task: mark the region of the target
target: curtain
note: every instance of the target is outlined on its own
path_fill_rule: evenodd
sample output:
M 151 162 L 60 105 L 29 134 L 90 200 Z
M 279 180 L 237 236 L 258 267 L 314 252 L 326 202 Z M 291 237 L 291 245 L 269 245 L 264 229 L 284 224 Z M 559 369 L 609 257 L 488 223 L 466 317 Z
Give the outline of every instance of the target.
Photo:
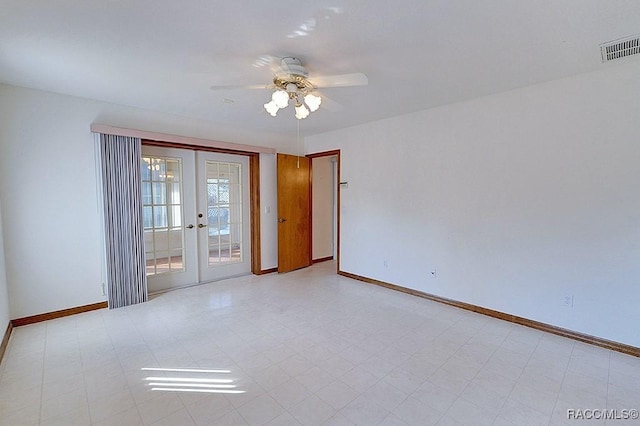
M 140 161 L 141 157 L 141 140 L 137 138 L 100 134 L 99 143 L 99 152 L 101 167 L 105 252 L 105 274 L 109 309 L 112 309 L 148 301 L 142 214 L 141 179 Z

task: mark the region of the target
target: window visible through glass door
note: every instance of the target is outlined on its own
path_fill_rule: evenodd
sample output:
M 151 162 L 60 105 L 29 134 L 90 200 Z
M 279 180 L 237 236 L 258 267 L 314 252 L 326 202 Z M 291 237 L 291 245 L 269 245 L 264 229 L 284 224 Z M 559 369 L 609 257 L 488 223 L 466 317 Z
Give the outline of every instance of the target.
M 143 219 L 145 242 L 146 266 L 146 275 L 153 275 L 184 271 L 184 230 L 182 224 L 182 163 L 180 158 L 171 158 L 144 156 L 141 163 L 142 182 Z
M 208 265 L 213 266 L 226 263 L 243 262 L 242 210 L 243 205 L 242 198 L 241 164 L 236 163 L 213 161 L 206 161 L 207 212 L 208 220 Z

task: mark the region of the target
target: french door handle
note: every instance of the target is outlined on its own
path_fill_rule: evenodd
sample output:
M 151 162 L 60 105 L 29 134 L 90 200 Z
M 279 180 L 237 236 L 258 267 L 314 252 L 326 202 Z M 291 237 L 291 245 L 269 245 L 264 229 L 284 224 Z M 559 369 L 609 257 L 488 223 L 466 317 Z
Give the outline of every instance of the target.
M 198 224 L 198 228 L 203 228 L 209 226 L 206 224 Z
M 193 224 L 190 224 L 185 228 L 192 229 L 194 228 L 194 225 Z
M 283 223 L 287 220 L 284 218 L 278 218 L 278 222 L 281 223 Z

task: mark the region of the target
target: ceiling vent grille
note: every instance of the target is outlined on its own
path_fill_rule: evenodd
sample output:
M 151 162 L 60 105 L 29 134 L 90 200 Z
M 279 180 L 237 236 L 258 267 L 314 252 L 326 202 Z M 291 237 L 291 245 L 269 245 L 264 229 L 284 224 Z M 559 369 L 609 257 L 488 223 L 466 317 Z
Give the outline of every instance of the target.
M 601 49 L 602 59 L 603 63 L 633 55 L 640 54 L 640 35 L 636 35 L 605 43 L 600 45 Z

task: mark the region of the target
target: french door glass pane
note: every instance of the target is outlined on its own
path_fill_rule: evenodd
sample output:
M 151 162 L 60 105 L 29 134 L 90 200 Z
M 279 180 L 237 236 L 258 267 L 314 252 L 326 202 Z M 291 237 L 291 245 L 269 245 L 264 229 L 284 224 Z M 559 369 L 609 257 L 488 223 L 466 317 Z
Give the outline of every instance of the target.
M 208 235 L 208 265 L 213 266 L 228 263 L 242 262 L 242 201 L 241 164 L 215 161 L 206 161 L 206 168 Z
M 153 208 L 154 214 L 154 218 L 153 222 L 154 230 L 162 229 L 166 230 L 167 226 L 167 210 L 166 205 L 160 204 L 161 205 L 155 204 Z
M 166 184 L 163 182 L 153 182 L 152 187 L 153 205 L 166 205 Z
M 155 275 L 159 274 L 184 271 L 184 239 L 182 195 L 182 166 L 181 159 L 160 157 L 143 156 L 141 163 L 142 179 L 143 220 L 145 238 L 146 270 L 147 275 Z

